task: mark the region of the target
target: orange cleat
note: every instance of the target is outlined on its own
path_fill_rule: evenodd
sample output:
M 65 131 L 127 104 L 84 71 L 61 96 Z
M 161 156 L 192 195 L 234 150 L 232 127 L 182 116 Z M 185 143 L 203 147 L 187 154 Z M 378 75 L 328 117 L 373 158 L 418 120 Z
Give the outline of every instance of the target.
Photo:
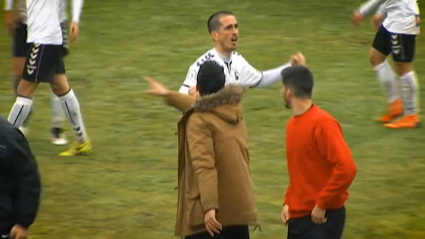
M 418 128 L 421 127 L 421 123 L 419 120 L 419 119 L 418 115 L 406 115 L 401 118 L 391 123 L 384 124 L 385 127 L 393 129 L 414 128 Z
M 402 115 L 403 113 L 403 108 L 402 101 L 399 99 L 396 100 L 388 105 L 387 113 L 382 116 L 379 120 L 382 123 L 387 123 Z

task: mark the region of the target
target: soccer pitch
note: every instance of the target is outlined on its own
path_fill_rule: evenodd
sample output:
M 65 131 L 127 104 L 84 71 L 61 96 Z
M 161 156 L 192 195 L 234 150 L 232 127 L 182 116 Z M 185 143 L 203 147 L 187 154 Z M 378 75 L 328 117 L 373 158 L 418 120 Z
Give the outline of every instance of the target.
M 161 99 L 151 97 L 144 92 L 148 86 L 143 77 L 148 75 L 177 90 L 185 78 L 189 66 L 202 54 L 213 46 L 207 30 L 206 22 L 210 14 L 218 10 L 234 11 L 239 23 L 240 33 L 238 50 L 256 69 L 265 70 L 287 63 L 290 54 L 300 51 L 304 54 L 316 80 L 314 101 L 340 121 L 357 164 L 358 171 L 347 206 L 347 224 L 344 239 L 425 239 L 425 168 L 425 129 L 405 130 L 390 130 L 377 123 L 376 118 L 385 107 L 386 99 L 368 59 L 368 52 L 375 32 L 367 19 L 359 29 L 350 25 L 351 12 L 363 1 L 338 0 L 305 1 L 271 0 L 207 1 L 131 0 L 123 1 L 87 0 L 82 13 L 79 42 L 71 45 L 71 53 L 66 60 L 68 78 L 80 102 L 87 129 L 95 147 L 92 155 L 81 157 L 60 157 L 55 155 L 64 149 L 50 144 L 50 102 L 48 85 L 40 85 L 35 95 L 35 111 L 30 123 L 31 131 L 28 139 L 38 161 L 43 182 L 42 203 L 37 221 L 30 230 L 30 239 L 110 239 L 117 238 L 136 239 L 173 238 L 177 196 L 177 151 L 176 124 L 181 114 L 163 104 Z M 285 126 L 290 115 L 280 96 L 280 84 L 271 87 L 246 91 L 244 105 L 250 142 L 251 165 L 262 231 L 252 233 L 253 239 L 271 239 L 286 238 L 286 228 L 279 219 L 284 192 L 288 181 L 285 159 Z M 0 114 L 6 118 L 14 101 L 11 88 L 10 36 L 0 29 Z M 425 84 L 425 38 L 422 34 L 417 40 L 416 69 L 420 83 Z M 73 139 L 71 128 L 67 125 L 67 138 Z

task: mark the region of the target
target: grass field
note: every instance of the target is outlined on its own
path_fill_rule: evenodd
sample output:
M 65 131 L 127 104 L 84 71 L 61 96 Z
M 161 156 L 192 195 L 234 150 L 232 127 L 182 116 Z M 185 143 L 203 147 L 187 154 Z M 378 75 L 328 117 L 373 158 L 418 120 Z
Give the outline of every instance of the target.
M 109 1 L 93 0 L 86 1 L 82 16 L 80 41 L 73 45 L 67 63 L 69 79 L 80 101 L 88 130 L 94 144 L 93 156 L 62 158 L 55 155 L 64 148 L 52 146 L 49 141 L 50 113 L 49 91 L 47 85 L 41 85 L 37 91 L 29 141 L 37 158 L 42 175 L 43 187 L 42 204 L 38 219 L 31 229 L 31 239 L 70 239 L 81 238 L 100 239 L 119 238 L 136 239 L 173 238 L 176 203 L 177 152 L 175 130 L 180 114 L 164 105 L 161 100 L 146 95 L 144 76 L 150 75 L 176 90 L 180 86 L 191 63 L 213 45 L 206 28 L 206 19 L 215 10 L 231 10 L 237 15 L 241 32 L 239 51 L 258 69 L 265 70 L 285 63 L 294 51 L 303 51 L 316 78 L 315 102 L 331 113 L 341 122 L 358 167 L 358 175 L 351 189 L 345 239 L 425 239 L 425 153 L 424 148 L 425 133 L 423 129 L 393 131 L 386 129 L 373 120 L 384 107 L 386 100 L 366 56 L 375 32 L 367 20 L 360 29 L 350 26 L 350 13 L 362 2 L 347 0 L 295 1 L 283 0 L 195 1 L 145 0 Z M 285 157 L 285 124 L 291 113 L 283 107 L 278 84 L 270 88 L 248 90 L 244 103 L 249 132 L 253 178 L 263 232 L 255 231 L 251 237 L 255 239 L 269 239 L 286 238 L 286 228 L 280 222 L 279 217 L 284 190 L 288 184 Z M 0 31 L 0 114 L 6 117 L 14 101 L 11 90 L 9 49 L 10 38 L 4 31 Z M 421 82 L 425 85 L 425 37 L 419 36 L 417 44 L 417 57 L 415 65 Z M 68 138 L 72 136 L 71 131 L 67 131 Z

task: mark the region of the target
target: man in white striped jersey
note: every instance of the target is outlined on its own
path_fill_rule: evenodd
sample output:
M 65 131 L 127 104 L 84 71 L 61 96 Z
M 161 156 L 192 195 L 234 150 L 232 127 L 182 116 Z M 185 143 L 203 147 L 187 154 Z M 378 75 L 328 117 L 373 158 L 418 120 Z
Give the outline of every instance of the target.
M 375 36 L 369 55 L 370 61 L 376 72 L 384 88 L 388 94 L 388 108 L 387 113 L 380 118 L 380 122 L 384 123 L 385 127 L 394 129 L 407 128 L 415 128 L 420 127 L 421 123 L 419 117 L 419 86 L 416 74 L 413 68 L 413 63 L 415 57 L 416 37 L 420 32 L 420 13 L 417 0 L 369 0 L 360 7 L 352 16 L 352 22 L 356 27 L 369 14 L 378 8 L 373 24 L 376 26 L 382 18 L 383 20 Z M 400 98 L 395 75 L 386 59 L 391 53 L 394 63 L 396 72 L 400 80 L 401 85 Z
M 32 97 L 39 83 L 49 83 L 54 94 L 58 96 L 61 105 L 69 122 L 71 123 L 76 137 L 76 141 L 70 149 L 59 155 L 66 156 L 82 154 L 91 152 L 92 146 L 87 134 L 82 117 L 79 103 L 74 93 L 67 80 L 64 59 L 67 52 L 66 42 L 64 42 L 63 33 L 61 25 L 61 10 L 65 0 L 26 0 L 27 20 L 28 32 L 27 41 L 30 45 L 23 71 L 21 80 L 17 88 L 17 97 L 8 117 L 8 121 L 16 127 L 20 127 L 27 118 L 33 103 Z M 80 13 L 82 8 L 82 0 L 73 0 L 73 17 L 70 29 L 71 42 L 77 39 L 79 32 L 78 26 Z
M 18 0 L 16 4 L 16 11 L 14 11 L 14 0 L 6 0 L 5 5 L 5 23 L 7 29 L 12 36 L 12 49 L 13 81 L 13 91 L 16 98 L 16 90 L 22 76 L 22 73 L 26 58 L 30 47 L 30 43 L 27 43 L 27 24 L 26 5 L 25 0 Z M 52 112 L 51 125 L 52 123 L 51 132 L 51 142 L 55 145 L 66 145 L 68 142 L 63 132 L 63 123 L 65 120 L 65 116 L 58 97 L 51 91 L 51 102 Z M 64 45 L 67 49 L 68 47 L 67 24 L 66 1 L 63 1 L 61 8 L 61 23 Z M 28 134 L 28 122 L 34 108 L 32 108 L 29 116 L 19 129 L 26 135 Z M 80 12 L 78 10 L 74 12 L 74 17 L 79 18 Z M 81 1 L 75 5 L 79 10 L 81 5 Z
M 235 52 L 237 45 L 239 33 L 238 23 L 233 13 L 225 11 L 219 11 L 210 16 L 207 23 L 209 32 L 214 42 L 214 48 L 208 51 L 196 60 L 189 68 L 186 78 L 179 90 L 180 93 L 191 94 L 197 91 L 195 90 L 197 76 L 200 66 L 205 60 L 213 60 L 225 68 L 226 80 L 226 84 L 240 84 L 251 88 L 258 87 L 264 87 L 272 85 L 281 80 L 281 71 L 286 68 L 292 65 L 290 62 L 270 70 L 264 71 L 259 71 L 250 65 L 246 59 L 241 55 Z

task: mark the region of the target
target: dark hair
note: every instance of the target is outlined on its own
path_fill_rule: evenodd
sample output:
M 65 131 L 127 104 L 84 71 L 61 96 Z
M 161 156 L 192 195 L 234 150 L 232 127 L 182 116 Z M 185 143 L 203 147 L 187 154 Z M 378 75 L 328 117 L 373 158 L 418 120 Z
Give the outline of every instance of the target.
M 234 15 L 232 12 L 228 11 L 218 11 L 210 16 L 207 23 L 209 33 L 211 33 L 213 31 L 218 31 L 221 25 L 220 18 L 223 16 Z
M 201 64 L 199 71 L 197 75 L 197 83 L 199 94 L 202 96 L 212 94 L 217 92 L 224 88 L 225 82 L 226 77 L 224 73 L 224 68 L 215 61 L 208 60 Z
M 295 97 L 303 99 L 310 99 L 312 95 L 312 92 L 314 84 L 314 80 L 313 76 L 311 72 L 307 67 L 298 65 L 296 66 L 292 66 L 281 71 L 283 85 L 293 90 Z

